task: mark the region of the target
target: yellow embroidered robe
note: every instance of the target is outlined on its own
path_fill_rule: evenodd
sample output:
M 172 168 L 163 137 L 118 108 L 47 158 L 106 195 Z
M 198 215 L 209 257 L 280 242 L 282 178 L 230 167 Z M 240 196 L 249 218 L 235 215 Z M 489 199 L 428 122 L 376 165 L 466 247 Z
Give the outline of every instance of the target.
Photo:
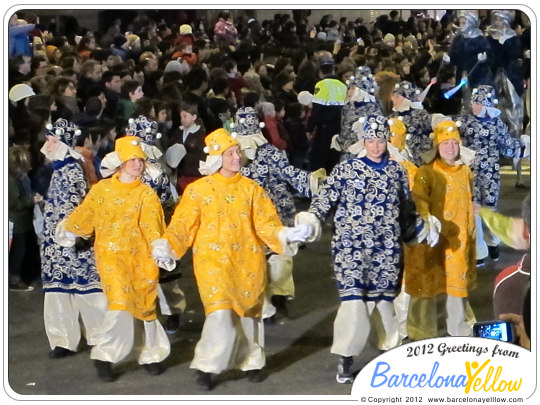
M 450 166 L 437 158 L 433 163 L 419 167 L 417 172 L 412 193 L 418 211 L 422 217 L 429 214 L 438 218 L 441 222 L 441 231 L 438 244 L 434 248 L 426 247 L 424 255 L 416 255 L 417 264 L 405 270 L 405 280 L 406 292 L 412 296 L 425 298 L 444 293 L 457 297 L 467 297 L 470 290 L 476 286 L 475 226 L 472 199 L 472 177 L 471 170 L 465 165 Z
M 160 237 L 164 230 L 163 211 L 158 197 L 151 187 L 143 183 L 138 179 L 131 183 L 121 183 L 116 173 L 112 178 L 102 180 L 92 187 L 80 206 L 78 206 L 68 218 L 65 224 L 65 229 L 80 236 L 88 237 L 95 233 L 95 248 L 96 264 L 101 280 L 103 291 L 107 297 L 109 310 L 124 310 L 130 312 L 135 318 L 143 320 L 156 320 L 156 303 L 159 272 L 152 255 L 151 243 Z
M 164 235 L 171 245 L 175 253 L 181 258 L 192 245 L 194 271 L 199 292 L 206 314 L 219 310 L 230 309 L 242 317 L 260 317 L 266 281 L 265 244 L 276 253 L 284 254 L 284 247 L 278 238 L 278 233 L 283 227 L 275 208 L 263 188 L 253 181 L 238 173 L 229 179 L 216 173 L 193 182 L 187 187 Z

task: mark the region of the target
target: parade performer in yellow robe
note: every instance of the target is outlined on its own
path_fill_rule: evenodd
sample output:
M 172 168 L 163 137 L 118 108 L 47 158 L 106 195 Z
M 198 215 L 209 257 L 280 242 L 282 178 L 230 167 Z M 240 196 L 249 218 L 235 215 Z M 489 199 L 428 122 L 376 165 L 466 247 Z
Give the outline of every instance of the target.
M 412 192 L 418 211 L 422 216 L 433 215 L 442 223 L 438 243 L 432 247 L 426 247 L 425 255 L 415 257 L 419 264 L 405 269 L 405 284 L 406 292 L 411 295 L 407 323 L 408 337 L 414 340 L 440 336 L 441 332 L 437 329 L 437 318 L 445 306 L 447 333 L 452 336 L 470 336 L 475 319 L 467 299 L 469 293 L 476 285 L 475 226 L 472 198 L 472 174 L 466 163 L 472 163 L 474 153 L 461 145 L 458 123 L 448 120 L 437 123 L 434 128 L 434 149 L 424 154 L 423 159 L 431 163 L 421 166 L 417 171 Z
M 154 243 L 154 257 L 163 268 L 182 257 L 189 248 L 193 247 L 193 266 L 197 284 L 206 315 L 201 337 L 195 349 L 195 355 L 190 367 L 198 370 L 197 382 L 203 389 L 210 390 L 213 386 L 211 374 L 218 374 L 229 368 L 236 368 L 247 372 L 250 382 L 262 381 L 261 369 L 265 366 L 264 343 L 264 328 L 261 315 L 267 279 L 265 251 L 265 245 L 278 254 L 295 255 L 298 247 L 294 242 L 304 242 L 313 232 L 309 225 L 300 225 L 294 228 L 284 227 L 269 197 L 261 186 L 240 174 L 240 145 L 225 129 L 221 128 L 207 135 L 205 152 L 209 154 L 206 161 L 201 163 L 200 172 L 208 175 L 188 185 L 163 237 Z
M 159 272 L 152 255 L 150 244 L 162 235 L 164 228 L 163 211 L 158 197 L 151 187 L 143 183 L 140 177 L 144 170 L 146 156 L 137 137 L 126 136 L 116 140 L 115 152 L 120 169 L 112 177 L 101 181 L 91 188 L 87 196 L 62 225 L 57 236 L 68 241 L 77 236 L 87 238 L 94 234 L 96 262 L 103 290 L 107 297 L 108 309 L 95 346 L 91 352 L 99 377 L 105 381 L 112 381 L 114 377 L 110 366 L 124 359 L 131 351 L 134 346 L 135 335 L 144 327 L 144 341 L 137 361 L 152 375 L 160 374 L 163 370 L 160 364 L 170 353 L 170 344 L 164 329 L 157 320 L 156 303 Z

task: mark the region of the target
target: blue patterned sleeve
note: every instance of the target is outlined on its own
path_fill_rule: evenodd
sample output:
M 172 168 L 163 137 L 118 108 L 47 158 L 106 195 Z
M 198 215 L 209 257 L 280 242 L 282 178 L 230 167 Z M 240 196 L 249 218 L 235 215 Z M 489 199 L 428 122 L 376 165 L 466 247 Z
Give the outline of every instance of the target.
M 310 207 L 308 211 L 316 215 L 320 221 L 324 221 L 337 205 L 340 198 L 341 198 L 341 194 L 345 181 L 343 178 L 342 173 L 344 169 L 344 163 L 336 165 L 328 177 L 323 182 L 317 194 L 312 199 Z
M 507 126 L 501 119 L 497 119 L 497 123 L 496 127 L 497 133 L 497 140 L 499 152 L 502 155 L 508 157 L 521 157 L 521 141 L 510 133 Z
M 290 163 L 286 156 L 276 148 L 272 148 L 272 154 L 270 159 L 277 168 L 278 177 L 282 180 L 290 185 L 290 186 L 304 197 L 308 198 L 312 198 L 310 187 L 310 172 L 308 171 L 297 168 L 290 164 Z
M 399 193 L 400 193 L 400 224 L 402 239 L 405 242 L 409 242 L 422 230 L 424 223 L 422 219 L 418 213 L 409 188 L 408 178 L 405 170 L 400 167 L 399 169 L 400 175 L 400 180 L 401 185 Z

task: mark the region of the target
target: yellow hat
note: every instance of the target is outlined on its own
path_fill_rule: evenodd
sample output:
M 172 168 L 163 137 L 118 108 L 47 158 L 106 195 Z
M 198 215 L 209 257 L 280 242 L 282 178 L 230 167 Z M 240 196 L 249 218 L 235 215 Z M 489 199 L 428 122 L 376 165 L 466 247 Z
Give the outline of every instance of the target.
M 141 143 L 139 138 L 135 136 L 125 136 L 120 138 L 116 139 L 115 146 L 115 151 L 118 155 L 118 157 L 122 163 L 132 159 L 140 158 L 146 160 L 147 156 L 142 149 Z
M 461 122 L 447 121 L 442 121 L 434 126 L 433 140 L 434 146 L 438 146 L 441 143 L 449 139 L 454 139 L 461 143 L 459 128 L 461 126 Z
M 405 148 L 406 142 L 406 127 L 402 120 L 396 118 L 389 120 L 390 128 L 390 143 L 394 146 L 401 151 Z
M 141 38 L 137 35 L 133 34 L 130 34 L 126 35 L 126 38 L 129 46 L 134 46 L 132 45 L 140 39 Z
M 192 27 L 188 24 L 182 24 L 179 28 L 179 33 L 182 35 L 192 34 Z
M 203 151 L 211 156 L 216 155 L 222 155 L 226 150 L 232 146 L 237 145 L 239 146 L 239 144 L 236 140 L 227 130 L 223 128 L 219 128 L 207 135 L 205 139 L 206 146 Z

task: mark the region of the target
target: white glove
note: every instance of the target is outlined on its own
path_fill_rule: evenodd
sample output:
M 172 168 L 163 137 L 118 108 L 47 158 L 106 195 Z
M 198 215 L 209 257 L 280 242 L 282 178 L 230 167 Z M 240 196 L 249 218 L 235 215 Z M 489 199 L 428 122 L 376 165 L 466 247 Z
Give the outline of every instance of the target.
M 312 242 L 316 241 L 320 238 L 322 231 L 321 223 L 315 214 L 308 212 L 303 211 L 296 214 L 294 221 L 295 226 L 298 226 L 302 224 L 306 224 L 312 227 L 313 231 L 312 235 L 307 240 L 307 242 Z
M 429 225 L 428 221 L 424 219 L 423 226 L 422 228 L 416 236 L 416 238 L 411 241 L 411 244 L 421 243 L 426 239 L 429 234 Z
M 330 148 L 334 149 L 337 151 L 341 152 L 342 150 L 341 146 L 339 143 L 339 134 L 335 134 L 332 138 Z
M 288 242 L 304 242 L 310 237 L 311 237 L 314 232 L 313 227 L 308 224 L 300 224 L 292 228 L 287 229 L 285 235 Z
M 530 136 L 525 134 L 524 134 L 520 136 L 521 145 L 525 147 L 522 158 L 526 158 L 530 157 L 531 147 L 530 140 Z
M 151 243 L 153 247 L 152 254 L 154 259 L 156 263 L 159 267 L 169 271 L 176 269 L 176 264 L 175 260 L 177 259 L 172 251 L 168 242 L 166 239 L 158 239 Z
M 71 247 L 75 246 L 76 238 L 79 236 L 69 231 L 66 231 L 64 227 L 65 219 L 58 223 L 55 233 L 55 239 L 54 237 L 56 243 L 63 247 Z
M 487 60 L 487 53 L 485 52 L 481 53 L 478 53 L 477 57 L 478 59 L 478 61 L 483 62 Z
M 444 53 L 442 58 L 445 64 L 446 63 L 450 63 L 450 59 L 451 60 L 448 54 Z
M 185 146 L 182 144 L 176 143 L 167 149 L 165 153 L 165 160 L 168 166 L 172 168 L 177 168 L 182 159 L 186 156 L 187 152 Z
M 441 230 L 441 222 L 434 216 L 430 215 L 426 218 L 429 224 L 429 232 L 426 238 L 426 243 L 431 247 L 433 247 L 438 243 Z

